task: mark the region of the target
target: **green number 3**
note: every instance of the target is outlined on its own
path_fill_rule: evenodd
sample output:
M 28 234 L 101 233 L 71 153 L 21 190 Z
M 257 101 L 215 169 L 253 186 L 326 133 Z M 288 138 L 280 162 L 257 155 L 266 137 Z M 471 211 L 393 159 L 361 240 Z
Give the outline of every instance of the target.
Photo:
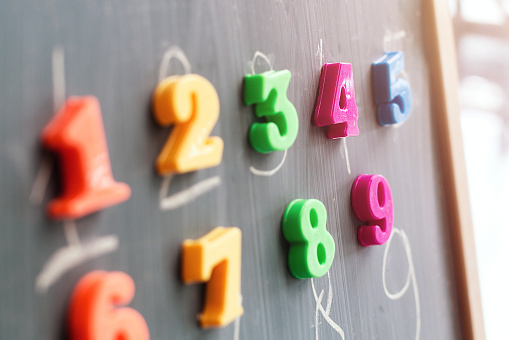
M 282 226 L 284 237 L 290 244 L 288 259 L 289 270 L 293 276 L 300 279 L 323 276 L 329 269 L 333 262 L 335 251 L 335 241 L 326 228 L 327 212 L 323 203 L 315 199 L 295 199 L 287 207 L 283 215 Z
M 245 76 L 244 99 L 246 105 L 256 104 L 255 113 L 257 117 L 266 117 L 267 123 L 253 123 L 250 128 L 249 135 L 249 139 L 252 147 L 257 151 L 261 153 L 267 153 L 285 150 L 292 146 L 297 136 L 298 130 L 298 118 L 296 110 L 293 104 L 287 99 L 287 89 L 289 85 L 291 74 L 289 70 L 269 71 L 259 74 Z

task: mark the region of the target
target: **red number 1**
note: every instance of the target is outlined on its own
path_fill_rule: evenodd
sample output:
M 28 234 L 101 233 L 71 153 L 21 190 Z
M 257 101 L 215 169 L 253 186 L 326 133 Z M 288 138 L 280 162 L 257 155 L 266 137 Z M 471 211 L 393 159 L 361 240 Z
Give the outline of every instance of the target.
M 42 141 L 45 146 L 57 152 L 62 166 L 63 186 L 62 195 L 48 204 L 48 213 L 52 218 L 75 219 L 127 200 L 130 196 L 131 191 L 128 185 L 123 183 L 117 183 L 113 178 L 99 102 L 96 97 L 90 96 L 69 98 L 63 106 L 42 132 Z

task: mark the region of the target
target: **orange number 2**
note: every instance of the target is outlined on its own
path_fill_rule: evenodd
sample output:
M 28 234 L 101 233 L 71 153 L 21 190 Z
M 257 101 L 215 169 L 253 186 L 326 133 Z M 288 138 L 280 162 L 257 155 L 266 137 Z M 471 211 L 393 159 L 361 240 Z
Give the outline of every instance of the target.
M 185 283 L 202 282 L 208 282 L 206 290 L 205 305 L 199 318 L 202 327 L 220 327 L 228 324 L 244 313 L 241 302 L 241 232 L 239 228 L 233 227 L 228 228 L 217 227 L 198 240 L 187 240 L 183 241 L 182 268 L 182 278 Z
M 115 307 L 115 305 L 128 304 L 134 296 L 135 290 L 134 282 L 130 276 L 122 272 L 93 271 L 84 276 L 78 283 L 75 288 L 71 299 L 69 319 L 70 339 L 75 340 L 149 340 L 149 330 L 144 318 L 140 313 L 130 307 Z
M 218 119 L 219 115 L 219 99 L 215 88 L 207 79 L 195 74 L 190 74 L 181 76 L 170 76 L 159 83 L 153 95 L 153 110 L 155 118 L 160 125 L 165 126 L 176 124 L 171 134 L 156 161 L 156 170 L 161 176 L 173 173 L 184 173 L 219 165 L 221 161 L 223 152 L 223 140 L 219 137 L 208 137 Z

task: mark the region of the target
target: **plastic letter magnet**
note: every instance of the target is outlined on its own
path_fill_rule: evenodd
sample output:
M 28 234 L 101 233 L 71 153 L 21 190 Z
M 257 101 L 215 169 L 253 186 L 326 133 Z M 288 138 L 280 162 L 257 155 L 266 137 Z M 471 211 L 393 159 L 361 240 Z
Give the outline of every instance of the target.
M 130 340 L 149 340 L 149 329 L 143 316 L 136 310 L 122 305 L 130 303 L 135 293 L 135 284 L 130 276 L 122 272 L 93 271 L 84 276 L 77 284 L 71 298 L 68 318 L 70 335 L 70 340 L 111 340 L 115 339 Z
M 374 91 L 375 102 L 378 106 L 377 111 L 377 118 L 380 125 L 384 126 L 394 124 L 403 123 L 410 115 L 412 108 L 412 95 L 410 85 L 407 80 L 395 77 L 404 70 L 404 55 L 402 51 L 386 53 L 372 64 L 372 71 Z
M 182 280 L 187 284 L 195 282 L 207 282 L 204 308 L 199 318 L 202 327 L 221 327 L 227 325 L 243 314 L 243 310 L 241 302 L 241 232 L 239 228 L 233 227 L 228 228 L 217 227 L 198 240 L 185 240 L 182 245 Z
M 364 174 L 357 177 L 352 186 L 351 199 L 352 207 L 357 218 L 362 221 L 367 223 L 367 225 L 361 225 L 358 229 L 358 240 L 361 245 L 367 247 L 373 245 L 381 245 L 388 241 L 392 232 L 394 217 L 393 202 L 391 190 L 388 182 L 382 175 L 368 175 Z
M 358 109 L 355 102 L 355 94 L 352 65 L 347 63 L 331 63 L 323 65 L 319 83 L 319 91 L 314 116 L 314 122 L 318 127 L 329 126 L 328 131 L 328 138 L 331 139 L 343 138 L 349 136 L 355 136 L 359 134 L 357 123 L 358 117 Z
M 291 202 L 285 210 L 282 221 L 282 229 L 284 237 L 290 244 L 288 256 L 288 264 L 289 270 L 293 276 L 299 279 L 321 277 L 327 272 L 332 264 L 335 253 L 335 241 L 326 228 L 327 212 L 323 203 L 315 199 L 296 199 Z
M 61 196 L 48 204 L 48 212 L 51 218 L 59 219 L 76 219 L 127 200 L 131 194 L 131 190 L 127 184 L 116 182 L 113 178 L 99 102 L 96 97 L 90 96 L 84 97 L 70 97 L 42 132 L 42 144 L 57 153 L 61 164 L 63 181 Z
M 159 125 L 164 126 L 174 125 L 171 134 L 156 160 L 156 170 L 159 174 L 164 176 L 175 173 L 185 173 L 216 166 L 221 163 L 224 145 L 223 140 L 218 136 L 209 136 L 219 117 L 220 111 L 220 104 L 218 95 L 213 85 L 205 78 L 196 74 L 187 74 L 182 76 L 170 76 L 160 82 L 155 89 L 153 96 L 153 114 Z
M 244 91 L 244 101 L 246 105 L 251 105 L 256 104 L 255 111 L 256 116 L 265 118 L 267 122 L 256 122 L 251 125 L 249 132 L 249 140 L 253 149 L 261 153 L 267 153 L 285 150 L 292 146 L 297 137 L 299 125 L 298 117 L 296 109 L 287 96 L 287 90 L 290 83 L 291 74 L 289 70 L 282 70 L 280 71 L 269 71 L 259 74 L 245 76 Z

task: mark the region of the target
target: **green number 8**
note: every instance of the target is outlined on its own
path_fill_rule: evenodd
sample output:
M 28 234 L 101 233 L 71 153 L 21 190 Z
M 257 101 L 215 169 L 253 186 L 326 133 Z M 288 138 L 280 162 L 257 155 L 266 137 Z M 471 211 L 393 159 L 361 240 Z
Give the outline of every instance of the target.
M 327 212 L 323 203 L 315 199 L 295 199 L 286 208 L 283 216 L 282 225 L 283 234 L 286 240 L 290 243 L 290 247 L 288 257 L 288 264 L 291 274 L 298 279 L 322 277 L 329 269 L 332 264 L 335 253 L 335 241 L 326 228 Z

